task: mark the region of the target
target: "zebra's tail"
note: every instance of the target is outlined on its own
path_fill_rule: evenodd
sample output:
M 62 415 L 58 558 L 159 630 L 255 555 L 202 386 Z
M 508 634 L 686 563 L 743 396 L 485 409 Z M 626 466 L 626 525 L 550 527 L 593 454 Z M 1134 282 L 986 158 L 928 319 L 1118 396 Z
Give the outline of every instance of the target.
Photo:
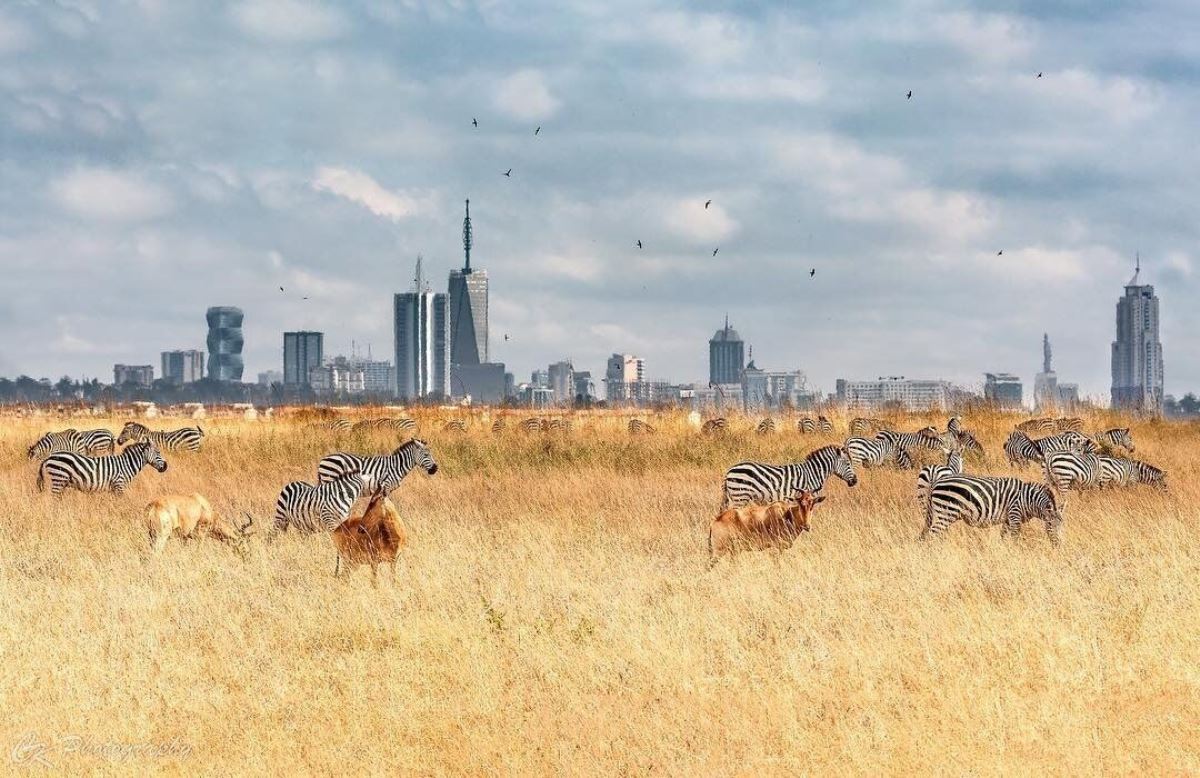
M 206 435 L 205 434 L 202 428 L 197 424 L 196 429 L 200 437 L 204 437 Z
M 36 481 L 36 485 L 39 492 L 45 492 L 45 473 L 43 468 L 39 467 L 38 473 Z

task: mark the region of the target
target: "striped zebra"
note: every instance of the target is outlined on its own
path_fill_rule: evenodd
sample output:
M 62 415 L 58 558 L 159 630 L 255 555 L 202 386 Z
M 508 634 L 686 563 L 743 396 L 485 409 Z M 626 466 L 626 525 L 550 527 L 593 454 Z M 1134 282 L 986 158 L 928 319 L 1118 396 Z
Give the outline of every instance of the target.
M 914 466 L 909 453 L 902 448 L 898 448 L 892 441 L 876 438 L 856 437 L 848 438 L 845 442 L 845 447 L 853 465 L 868 468 L 878 467 L 893 464 L 901 469 L 910 469 Z
M 1035 444 L 1043 456 L 1054 452 L 1075 450 L 1084 453 L 1097 453 L 1099 449 L 1095 442 L 1081 433 L 1072 431 L 1068 431 L 1055 435 L 1033 440 Z
M 353 424 L 351 431 L 356 433 L 382 431 L 393 431 L 411 434 L 416 434 L 417 424 L 413 419 L 406 417 L 396 418 L 378 418 L 362 420 Z
M 985 452 L 982 446 L 974 434 L 962 426 L 961 417 L 953 416 L 947 421 L 947 436 L 961 454 L 974 453 L 983 458 Z
M 316 428 L 340 433 L 345 432 L 350 432 L 353 427 L 352 422 L 348 419 L 341 417 L 319 422 L 315 426 Z
M 27 451 L 27 458 L 32 459 L 45 456 L 57 452 L 66 452 L 85 453 L 81 433 L 73 428 L 65 430 L 46 433 L 31 445 Z
M 1084 429 L 1084 422 L 1081 418 L 1075 417 L 1062 417 L 1054 420 L 1054 430 L 1060 432 L 1077 432 L 1082 433 Z
M 927 465 L 919 471 L 917 481 L 917 502 L 927 509 L 932 487 L 942 478 L 948 476 L 960 475 L 964 473 L 964 465 L 962 455 L 957 451 L 952 451 L 947 457 L 946 465 Z
M 1048 454 L 1061 451 L 1075 451 L 1092 454 L 1097 453 L 1098 449 L 1095 443 L 1082 434 L 1074 432 L 1067 432 L 1034 440 L 1021 431 L 1013 430 L 1006 442 L 1004 448 L 1010 466 L 1023 466 L 1028 462 L 1042 463 Z
M 914 433 L 899 433 L 887 430 L 881 431 L 875 436 L 877 440 L 886 441 L 898 449 L 902 449 L 911 457 L 912 450 L 919 449 L 948 453 L 949 449 L 946 442 L 934 427 L 926 427 Z
M 725 434 L 729 428 L 728 420 L 724 417 L 717 417 L 712 419 L 705 421 L 701 430 L 702 434 L 709 435 Z
M 1063 516 L 1053 492 L 1047 485 L 1027 482 L 1014 478 L 1004 478 L 945 474 L 932 479 L 928 485 L 925 525 L 920 536 L 922 540 L 942 533 L 950 524 L 960 520 L 973 527 L 983 527 L 1001 524 L 1005 535 L 1018 533 L 1025 522 L 1034 518 L 1042 519 L 1051 542 L 1058 544 Z
M 817 432 L 818 426 L 817 421 L 809 417 L 802 417 L 797 423 L 797 431 L 803 434 L 811 434 Z
M 630 435 L 635 435 L 654 434 L 655 428 L 650 424 L 642 419 L 634 418 L 629 420 L 628 427 L 628 431 Z
M 149 440 L 155 443 L 160 449 L 170 451 L 178 450 L 199 451 L 204 433 L 200 427 L 186 427 L 168 431 L 160 431 L 152 430 L 139 423 L 130 421 L 125 424 L 117 440 L 117 444 L 122 445 L 129 441 L 142 441 Z
M 105 455 L 115 453 L 116 449 L 116 439 L 110 430 L 102 428 L 84 430 L 79 433 L 84 449 L 83 453 L 91 455 Z
M 768 417 L 759 422 L 755 429 L 756 434 L 763 435 L 772 434 L 776 432 L 776 424 L 773 418 Z
M 518 427 L 521 432 L 528 433 L 537 433 L 542 431 L 546 428 L 546 424 L 543 419 L 536 417 L 530 417 L 521 421 Z
M 121 494 L 147 464 L 161 473 L 167 469 L 167 464 L 155 443 L 151 441 L 140 441 L 125 448 L 121 453 L 109 456 L 94 457 L 74 452 L 59 452 L 51 454 L 40 466 L 36 484 L 39 491 L 44 491 L 48 481 L 50 493 L 59 497 L 66 488 L 74 488 L 84 492 L 94 492 L 106 490 Z
M 546 433 L 558 433 L 567 434 L 571 432 L 572 426 L 571 421 L 567 419 L 556 418 L 552 418 L 545 421 L 543 428 Z
M 277 500 L 272 534 L 285 531 L 291 526 L 302 532 L 331 532 L 347 519 L 356 500 L 370 491 L 374 482 L 373 478 L 360 472 L 351 472 L 334 479 L 314 485 L 301 481 L 294 481 L 284 486 Z
M 360 472 L 370 477 L 387 496 L 394 490 L 414 467 L 421 466 L 431 477 L 439 469 L 425 441 L 414 438 L 397 447 L 390 456 L 362 456 L 341 452 L 328 455 L 320 460 L 317 468 L 319 484 L 326 483 L 355 472 Z
M 467 430 L 466 422 L 461 419 L 452 419 L 445 422 L 442 427 L 442 431 L 448 433 L 465 433 Z
M 834 429 L 832 422 L 825 416 L 818 416 L 817 423 L 817 428 L 820 433 L 832 433 Z
M 1037 462 L 1042 460 L 1042 455 L 1040 449 L 1026 433 L 1019 429 L 1015 429 L 1006 440 L 1003 448 L 1010 467 L 1024 466 L 1029 462 Z
M 1102 450 L 1122 449 L 1130 453 L 1135 453 L 1135 448 L 1132 436 L 1129 428 L 1113 428 L 1095 435 L 1092 439 Z
M 507 428 L 507 420 L 503 417 L 498 417 L 492 422 L 491 429 L 492 434 L 497 435 L 502 434 Z
M 875 418 L 863 418 L 855 418 L 850 421 L 849 428 L 851 435 L 863 436 L 873 434 L 888 429 L 886 423 L 879 419 Z
M 1102 455 L 1098 457 L 1101 471 L 1100 476 L 1100 486 L 1128 486 L 1138 484 L 1148 484 L 1164 490 L 1167 488 L 1165 471 L 1142 461 Z
M 1097 488 L 1101 485 L 1101 467 L 1100 458 L 1095 454 L 1085 453 L 1070 450 L 1046 453 L 1043 464 L 1047 482 L 1056 490 L 1061 491 L 1080 489 Z
M 1027 420 L 1016 425 L 1015 430 L 1026 433 L 1052 433 L 1057 431 L 1055 420 L 1050 418 L 1036 418 Z
M 846 449 L 842 446 L 830 445 L 811 452 L 802 462 L 780 465 L 776 465 L 747 461 L 735 465 L 728 470 L 724 477 L 722 510 L 732 507 L 740 507 L 750 503 L 767 503 L 789 500 L 799 491 L 819 492 L 830 475 L 836 475 L 853 488 L 858 480 Z

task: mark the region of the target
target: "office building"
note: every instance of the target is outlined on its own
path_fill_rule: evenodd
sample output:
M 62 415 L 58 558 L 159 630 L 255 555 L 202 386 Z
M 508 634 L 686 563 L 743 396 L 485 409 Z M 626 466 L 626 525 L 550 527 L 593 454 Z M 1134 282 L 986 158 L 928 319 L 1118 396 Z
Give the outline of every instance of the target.
M 204 352 L 196 350 L 178 350 L 161 352 L 161 375 L 163 380 L 175 385 L 181 385 L 201 380 L 204 376 Z
M 473 245 L 473 234 L 468 201 L 463 226 L 464 267 L 450 272 L 448 290 L 449 295 L 451 364 L 474 365 L 489 362 L 488 328 L 488 278 L 486 270 L 471 268 L 471 252 Z
M 498 405 L 507 397 L 507 381 L 505 367 L 502 363 L 483 363 L 479 364 L 452 364 L 452 385 L 455 399 L 470 397 L 472 405 Z
M 451 393 L 449 305 L 447 295 L 432 292 L 422 273 L 422 259 L 418 255 L 413 291 L 409 293 L 399 293 L 394 296 L 394 326 L 396 393 L 401 399 L 409 400 L 426 397 L 449 398 Z
M 574 369 L 569 359 L 550 364 L 547 371 L 548 386 L 551 390 L 554 404 L 567 405 L 572 403 L 574 399 Z
M 306 384 L 319 394 L 346 395 L 357 395 L 365 392 L 365 374 L 360 366 L 343 356 L 338 356 L 328 362 L 311 366 L 308 373 Z
M 642 358 L 628 354 L 614 354 L 607 360 L 605 376 L 606 398 L 609 403 L 622 403 L 636 399 L 641 393 L 636 385 L 645 381 L 645 362 Z
M 153 365 L 133 365 L 115 364 L 113 369 L 115 385 L 119 386 L 131 384 L 149 387 L 154 382 Z
M 269 386 L 273 384 L 283 384 L 283 372 L 279 370 L 268 370 L 257 373 L 257 381 L 259 385 Z
M 1134 275 L 1127 284 L 1116 308 L 1116 339 L 1112 344 L 1111 370 L 1112 374 L 1111 401 L 1113 407 L 1158 413 L 1162 410 L 1164 373 L 1162 347 L 1159 338 L 1159 301 L 1152 286 L 1139 283 L 1140 261 L 1139 256 Z
M 1034 393 L 1034 406 L 1036 412 L 1055 413 L 1059 405 L 1059 392 L 1057 376 L 1052 367 L 1052 353 L 1048 334 L 1043 334 L 1043 370 L 1035 376 Z
M 911 411 L 946 410 L 950 404 L 951 387 L 947 382 L 938 380 L 918 380 L 894 377 L 881 377 L 873 381 L 854 381 L 840 380 L 838 384 L 839 391 L 838 400 L 851 409 L 863 411 L 875 411 L 892 407 Z
M 710 369 L 709 384 L 740 384 L 745 363 L 744 345 L 738 333 L 729 326 L 727 316 L 724 327 L 716 332 L 710 341 L 709 363 Z
M 573 375 L 574 395 L 576 400 L 586 404 L 590 403 L 596 399 L 596 387 L 590 371 L 576 371 Z
M 241 328 L 243 323 L 243 313 L 240 308 L 228 306 L 209 307 L 206 313 L 206 320 L 209 328 L 206 342 L 209 356 L 207 373 L 210 379 L 221 382 L 241 382 L 244 368 L 242 356 L 244 342 Z
M 313 369 L 322 366 L 324 362 L 323 351 L 323 333 L 310 331 L 283 332 L 283 383 L 288 386 L 304 386 L 310 384 L 310 374 Z
M 1023 387 L 1020 379 L 1015 375 L 1008 373 L 985 373 L 984 396 L 986 401 L 999 408 L 1006 409 L 1019 409 L 1023 407 Z

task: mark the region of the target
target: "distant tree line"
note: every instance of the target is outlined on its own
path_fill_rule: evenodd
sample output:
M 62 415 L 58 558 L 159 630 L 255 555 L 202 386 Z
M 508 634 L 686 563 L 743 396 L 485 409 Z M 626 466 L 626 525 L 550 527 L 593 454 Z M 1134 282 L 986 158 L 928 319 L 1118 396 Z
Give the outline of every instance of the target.
M 1193 416 L 1200 415 L 1200 400 L 1195 393 L 1188 392 L 1182 399 L 1177 399 L 1173 397 L 1167 397 L 1164 403 L 1164 410 L 1167 416 Z

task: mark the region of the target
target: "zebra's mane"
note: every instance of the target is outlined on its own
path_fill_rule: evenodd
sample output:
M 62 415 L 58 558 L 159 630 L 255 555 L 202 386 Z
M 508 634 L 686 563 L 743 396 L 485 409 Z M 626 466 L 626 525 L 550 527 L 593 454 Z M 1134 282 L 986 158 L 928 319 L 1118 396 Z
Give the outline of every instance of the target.
M 819 458 L 827 455 L 832 456 L 846 455 L 846 450 L 844 446 L 840 446 L 835 444 L 831 444 L 822 447 L 815 450 L 806 456 L 804 462 L 814 461 Z
M 423 440 L 416 438 L 411 438 L 411 439 L 402 444 L 393 451 L 391 456 L 398 456 L 414 448 L 423 447 L 427 448 L 428 444 Z

